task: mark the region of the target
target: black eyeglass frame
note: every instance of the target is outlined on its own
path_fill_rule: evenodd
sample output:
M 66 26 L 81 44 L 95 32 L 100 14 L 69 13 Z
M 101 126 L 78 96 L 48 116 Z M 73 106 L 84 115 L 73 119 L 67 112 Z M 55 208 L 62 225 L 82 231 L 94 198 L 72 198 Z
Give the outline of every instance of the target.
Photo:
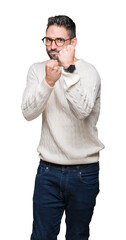
M 61 37 L 54 39 L 47 37 L 45 37 L 41 39 L 45 45 L 46 46 L 51 46 L 53 41 L 55 42 L 55 44 L 60 47 L 64 45 L 66 41 L 74 39 L 72 38 L 65 39 L 63 38 L 59 38 Z M 59 46 L 60 45 L 57 45 L 56 40 L 63 40 L 64 43 L 63 44 Z M 51 43 L 49 45 L 45 44 L 44 40 L 46 39 L 49 39 Z

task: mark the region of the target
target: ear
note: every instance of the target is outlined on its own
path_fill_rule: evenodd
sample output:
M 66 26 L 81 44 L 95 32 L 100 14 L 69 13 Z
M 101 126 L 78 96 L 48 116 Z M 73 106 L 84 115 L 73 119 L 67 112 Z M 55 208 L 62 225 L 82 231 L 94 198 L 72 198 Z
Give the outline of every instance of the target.
M 77 43 L 77 38 L 73 38 L 71 41 L 71 45 L 73 45 L 75 47 Z

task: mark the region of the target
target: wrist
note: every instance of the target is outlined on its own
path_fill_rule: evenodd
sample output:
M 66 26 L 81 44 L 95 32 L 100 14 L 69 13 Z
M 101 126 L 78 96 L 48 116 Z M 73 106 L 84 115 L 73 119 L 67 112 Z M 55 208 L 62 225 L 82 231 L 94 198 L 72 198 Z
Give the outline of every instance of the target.
M 74 64 L 70 65 L 69 64 L 68 68 L 64 68 L 65 71 L 69 73 L 73 73 L 74 72 L 76 68 Z
M 67 64 L 64 64 L 63 67 L 64 69 L 68 69 L 70 65 L 74 65 L 74 61 Z
M 45 79 L 45 80 L 50 87 L 54 87 L 55 83 L 54 82 L 49 80 L 46 76 Z

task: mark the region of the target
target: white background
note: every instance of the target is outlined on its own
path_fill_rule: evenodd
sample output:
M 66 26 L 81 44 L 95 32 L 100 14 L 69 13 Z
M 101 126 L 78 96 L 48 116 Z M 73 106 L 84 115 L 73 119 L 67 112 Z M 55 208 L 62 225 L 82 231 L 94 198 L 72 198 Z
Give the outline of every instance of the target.
M 41 38 L 45 36 L 45 31 L 48 17 L 63 14 L 70 16 L 76 22 L 77 30 L 78 44 L 76 48 L 76 57 L 81 58 L 93 64 L 97 69 L 100 74 L 102 81 L 102 96 L 101 113 L 98 124 L 100 140 L 104 143 L 106 148 L 101 152 L 100 157 L 101 168 L 100 175 L 100 185 L 101 191 L 97 199 L 97 204 L 91 224 L 91 235 L 90 240 L 113 240 L 126 239 L 125 227 L 126 203 L 125 184 L 126 180 L 125 176 L 126 160 L 126 113 L 125 115 L 126 91 L 125 85 L 126 77 L 126 38 L 125 34 L 126 26 L 126 12 L 125 1 L 121 0 L 76 0 L 78 1 L 58 0 L 24 0 L 20 1 L 16 0 L 4 0 L 0 7 L 0 111 L 0 213 L 0 239 L 26 240 L 30 239 L 32 224 L 32 199 L 35 175 L 38 164 L 38 154 L 36 150 L 39 142 L 41 127 L 41 117 L 28 123 L 22 116 L 21 107 L 22 94 L 25 88 L 27 71 L 32 63 L 46 60 L 47 57 L 44 45 L 42 43 Z M 65 240 L 65 219 L 63 216 L 61 230 L 57 240 Z

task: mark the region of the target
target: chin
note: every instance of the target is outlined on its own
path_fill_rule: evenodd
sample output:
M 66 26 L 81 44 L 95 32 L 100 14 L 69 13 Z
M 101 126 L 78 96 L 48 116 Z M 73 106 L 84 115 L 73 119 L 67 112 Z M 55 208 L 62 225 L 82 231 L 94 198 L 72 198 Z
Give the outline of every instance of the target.
M 50 58 L 54 60 L 57 60 L 58 62 L 58 56 L 54 54 L 55 55 L 50 55 Z
M 49 58 L 55 60 L 59 61 L 58 56 L 59 55 L 54 54 L 52 55 L 47 52 L 49 57 L 51 57 Z

